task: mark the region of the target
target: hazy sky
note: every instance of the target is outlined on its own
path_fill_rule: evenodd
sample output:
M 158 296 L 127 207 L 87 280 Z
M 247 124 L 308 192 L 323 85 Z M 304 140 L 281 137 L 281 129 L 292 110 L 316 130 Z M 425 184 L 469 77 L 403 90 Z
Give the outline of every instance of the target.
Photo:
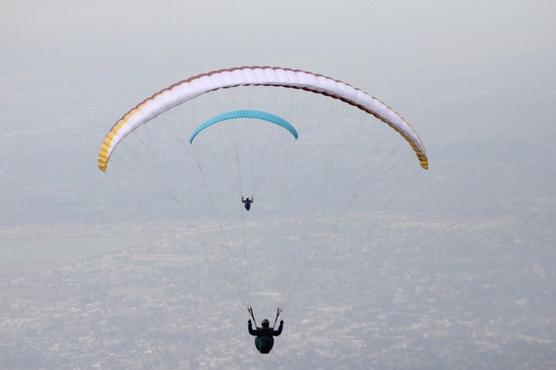
M 28 175 L 42 173 L 41 184 L 63 182 L 69 168 L 90 173 L 83 152 L 93 159 L 101 137 L 112 122 L 130 106 L 160 88 L 187 76 L 211 69 L 239 65 L 261 64 L 290 66 L 312 70 L 352 82 L 393 105 L 415 125 L 429 148 L 433 170 L 428 177 L 444 176 L 445 168 L 459 189 L 458 197 L 466 197 L 463 184 L 492 184 L 498 180 L 489 164 L 506 173 L 504 196 L 530 203 L 531 187 L 545 199 L 550 197 L 554 182 L 554 152 L 550 145 L 554 130 L 551 119 L 553 97 L 556 25 L 550 20 L 555 8 L 551 1 L 489 1 L 432 1 L 415 4 L 404 1 L 362 1 L 343 6 L 327 1 L 283 2 L 271 5 L 258 2 L 162 2 L 156 5 L 150 2 L 55 2 L 46 5 L 41 2 L 4 2 L 0 38 L 2 46 L 0 81 L 2 85 L 2 172 L 7 179 L 1 187 L 5 196 L 1 214 L 3 223 L 9 223 L 18 206 L 14 202 L 38 179 Z M 451 202 L 455 213 L 461 204 L 485 203 L 479 196 L 472 201 Z
M 553 121 L 556 113 L 556 21 L 556 2 L 548 0 L 472 1 L 236 1 L 1 1 L 0 8 L 0 240 L 4 259 L 21 261 L 35 254 L 28 244 L 29 256 L 17 248 L 39 228 L 61 245 L 68 235 L 80 237 L 82 231 L 125 219 L 125 199 L 115 207 L 106 200 L 116 191 L 96 167 L 96 155 L 103 136 L 117 118 L 146 96 L 178 80 L 209 70 L 241 65 L 276 65 L 310 70 L 344 80 L 388 102 L 414 125 L 427 147 L 432 169 L 414 179 L 414 197 L 406 205 L 408 222 L 423 221 L 416 244 L 430 244 L 439 265 L 445 264 L 448 276 L 453 258 L 443 259 L 443 247 L 459 248 L 445 252 L 468 262 L 464 275 L 482 264 L 503 285 L 499 307 L 507 307 L 523 298 L 529 305 L 554 305 L 556 300 L 554 287 L 556 208 L 556 128 Z M 556 361 L 553 350 L 556 337 L 538 328 L 555 328 L 556 317 L 543 310 L 536 316 L 514 316 L 532 337 L 541 338 L 518 368 L 542 368 Z M 8 287 L 19 279 L 32 279 L 55 268 L 63 268 L 95 254 L 86 252 L 75 257 L 35 261 L 34 276 L 21 271 L 0 274 L 0 287 Z M 470 349 L 462 368 L 496 368 L 503 362 L 484 362 Z M 453 361 L 419 362 L 420 368 L 455 368 Z M 519 340 L 492 351 L 503 357 Z M 470 289 L 466 301 L 477 302 L 480 294 Z M 543 270 L 538 280 L 520 275 Z M 473 306 L 469 311 L 484 319 L 480 308 Z M 520 297 L 511 287 L 521 284 L 524 292 Z M 310 354 L 311 364 L 319 364 L 319 354 Z M 463 286 L 455 282 L 444 289 L 448 292 Z M 396 369 L 391 362 L 379 360 L 377 364 Z M 357 300 L 346 292 L 349 302 Z

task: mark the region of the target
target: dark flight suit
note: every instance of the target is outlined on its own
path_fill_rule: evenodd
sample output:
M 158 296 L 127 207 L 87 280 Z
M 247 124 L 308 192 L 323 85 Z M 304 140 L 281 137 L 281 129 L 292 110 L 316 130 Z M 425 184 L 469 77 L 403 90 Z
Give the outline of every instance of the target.
M 248 321 L 248 327 L 249 333 L 254 336 L 256 336 L 255 341 L 255 345 L 259 352 L 265 354 L 269 353 L 273 346 L 274 341 L 273 337 L 281 334 L 283 327 L 283 321 L 280 321 L 280 324 L 278 330 L 274 330 L 274 329 L 270 327 L 266 328 L 262 327 L 258 327 L 253 331 L 251 321 Z

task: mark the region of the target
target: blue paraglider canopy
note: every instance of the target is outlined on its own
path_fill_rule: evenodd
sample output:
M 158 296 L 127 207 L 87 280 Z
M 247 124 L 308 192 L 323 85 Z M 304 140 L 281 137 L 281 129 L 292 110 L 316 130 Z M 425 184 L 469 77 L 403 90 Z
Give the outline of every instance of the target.
M 192 143 L 197 135 L 212 125 L 222 122 L 235 119 L 254 119 L 274 124 L 282 127 L 289 131 L 294 138 L 297 139 L 298 135 L 297 131 L 294 126 L 282 118 L 270 113 L 256 110 L 237 110 L 220 114 L 200 124 L 191 134 L 189 142 Z

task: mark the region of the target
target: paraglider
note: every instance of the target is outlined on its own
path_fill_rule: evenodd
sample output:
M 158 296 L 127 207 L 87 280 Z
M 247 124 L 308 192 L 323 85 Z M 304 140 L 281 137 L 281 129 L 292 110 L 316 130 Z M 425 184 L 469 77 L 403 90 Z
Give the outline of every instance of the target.
M 246 210 L 249 211 L 251 207 L 251 205 L 254 201 L 254 199 L 252 198 L 246 197 L 245 199 L 242 195 L 242 203 L 243 203 Z
M 214 125 L 220 123 L 231 120 L 242 119 L 250 119 L 274 124 L 287 130 L 291 134 L 293 138 L 297 140 L 299 135 L 295 127 L 290 123 L 284 119 L 276 115 L 270 113 L 257 110 L 237 110 L 220 114 L 207 120 L 199 125 L 192 133 L 188 142 L 192 144 L 195 139 L 201 132 Z M 254 201 L 254 197 L 242 197 L 241 200 L 246 211 L 251 210 L 251 205 Z
M 268 354 L 273 347 L 274 341 L 273 337 L 278 336 L 282 333 L 284 322 L 282 319 L 280 322 L 279 328 L 276 330 L 270 327 L 268 319 L 264 319 L 261 323 L 261 327 L 257 327 L 255 330 L 252 328 L 252 324 L 251 320 L 248 320 L 248 328 L 249 334 L 256 337 L 255 341 L 255 345 L 258 351 L 263 354 Z
M 254 86 L 279 87 L 299 90 L 300 94 L 310 93 L 322 95 L 350 105 L 364 112 L 362 120 L 372 116 L 383 122 L 395 131 L 408 143 L 422 168 L 429 169 L 429 163 L 424 144 L 415 130 L 403 117 L 381 101 L 367 93 L 342 81 L 311 72 L 288 68 L 265 66 L 239 67 L 212 71 L 187 78 L 157 92 L 141 102 L 124 114 L 112 127 L 103 139 L 98 156 L 97 165 L 102 172 L 106 172 L 115 149 L 132 132 L 173 108 L 216 90 L 234 88 L 241 86 Z M 233 192 L 233 198 L 221 196 L 223 189 L 231 192 L 232 185 L 208 181 L 204 177 L 207 170 L 200 163 L 199 146 L 187 144 L 186 140 L 181 140 L 192 158 L 201 179 L 200 183 L 206 193 L 216 217 L 219 233 L 224 240 L 237 229 L 237 234 L 243 239 L 243 243 L 221 243 L 230 256 L 231 268 L 239 275 L 243 274 L 248 275 L 244 279 L 240 276 L 238 293 L 244 306 L 249 306 L 249 269 L 242 269 L 233 258 L 232 248 L 243 248 L 244 255 L 248 257 L 246 240 L 251 232 L 246 233 L 244 219 L 249 219 L 238 206 L 237 199 L 241 194 L 241 200 L 246 211 L 250 210 L 254 202 L 254 192 L 253 188 L 242 189 L 242 171 L 243 159 L 240 163 L 239 143 L 234 154 L 225 156 L 236 161 L 236 166 L 231 170 L 229 165 L 216 166 L 208 169 L 219 175 L 228 172 L 237 172 L 237 180 L 233 184 L 239 192 Z M 299 138 L 297 129 L 285 119 L 264 111 L 243 109 L 219 114 L 197 126 L 190 134 L 189 143 L 193 144 L 197 137 L 209 127 L 227 121 L 240 118 L 257 120 L 270 123 L 285 129 L 295 139 Z M 273 346 L 275 336 L 281 335 L 284 323 L 281 319 L 278 329 L 274 329 L 281 310 L 278 310 L 273 326 L 266 318 L 258 328 L 251 309 L 249 307 L 252 320 L 248 321 L 248 333 L 256 337 L 255 344 L 259 353 L 269 353 Z M 321 186 L 320 177 L 311 178 L 307 169 L 328 170 L 330 166 L 311 163 L 296 173 L 303 192 L 298 198 L 312 200 L 317 198 L 312 192 Z M 219 200 L 233 199 L 233 205 L 227 209 L 241 214 L 241 223 L 236 221 L 238 228 L 224 226 L 226 219 L 218 214 L 217 208 Z M 294 166 L 300 162 L 297 155 L 312 152 L 303 148 L 282 161 L 289 166 L 283 166 L 283 171 L 290 171 L 289 164 Z M 289 195 L 283 187 L 279 176 L 285 173 L 276 171 L 274 190 L 278 193 Z M 256 141 L 260 138 L 248 132 L 247 139 L 243 139 L 242 145 Z M 284 227 L 288 227 L 287 219 L 283 220 L 280 215 L 270 214 Z M 322 153 L 331 153 L 330 147 L 320 151 L 314 151 L 316 160 L 320 160 Z M 278 198 L 268 209 L 286 203 L 283 198 Z M 361 184 L 366 184 L 362 175 L 357 179 L 355 189 Z M 211 147 L 215 153 L 224 152 L 221 145 Z M 269 198 L 266 191 L 263 198 L 258 196 L 258 203 Z M 268 153 L 278 160 L 283 158 L 269 150 Z M 319 203 L 315 202 L 311 209 L 319 212 Z M 305 215 L 301 216 L 296 214 L 301 221 L 312 219 Z M 255 152 L 249 159 L 256 157 L 252 162 L 257 162 L 259 152 Z M 349 162 L 352 166 L 347 169 L 358 168 L 359 163 Z M 182 182 L 182 190 L 189 187 L 191 183 Z M 306 203 L 287 202 L 301 207 Z M 333 180 L 351 177 L 338 175 Z M 305 122 L 296 122 L 301 130 Z M 223 216 L 233 217 L 233 213 L 229 212 Z M 293 243 L 299 244 L 298 239 L 292 238 Z M 291 144 L 281 142 L 282 147 Z M 256 138 L 250 142 L 249 135 Z M 188 213 L 189 208 L 181 207 Z M 329 120 L 333 125 L 337 120 Z M 241 284 L 247 287 L 242 291 Z M 275 220 L 266 220 L 270 224 Z M 223 140 L 224 145 L 230 142 Z M 319 125 L 315 131 L 321 130 Z M 261 165 L 266 165 L 261 159 Z M 192 126 L 188 126 L 188 133 Z M 218 164 L 226 161 L 214 162 Z M 250 266 L 247 262 L 243 266 Z M 292 174 L 288 179 L 294 178 Z M 299 147 L 296 143 L 295 150 Z
M 274 341 L 274 337 L 280 336 L 282 332 L 284 324 L 284 320 L 280 320 L 279 326 L 277 330 L 274 328 L 281 312 L 282 312 L 280 308 L 277 309 L 277 313 L 272 327 L 270 327 L 270 322 L 266 318 L 261 321 L 261 327 L 258 327 L 254 318 L 253 309 L 249 306 L 248 311 L 255 322 L 256 329 L 253 329 L 251 319 L 248 320 L 248 331 L 250 335 L 255 336 L 255 345 L 258 351 L 262 354 L 268 354 L 273 347 Z

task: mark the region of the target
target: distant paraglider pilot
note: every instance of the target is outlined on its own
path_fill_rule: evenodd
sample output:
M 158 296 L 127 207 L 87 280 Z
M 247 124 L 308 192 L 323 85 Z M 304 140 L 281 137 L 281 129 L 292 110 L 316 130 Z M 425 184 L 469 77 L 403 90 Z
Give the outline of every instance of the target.
M 263 354 L 268 354 L 271 350 L 273 346 L 274 342 L 273 337 L 281 334 L 283 327 L 284 322 L 285 321 L 281 320 L 278 330 L 274 330 L 274 328 L 269 326 L 269 319 L 264 319 L 261 323 L 261 327 L 257 327 L 254 331 L 253 329 L 251 320 L 248 321 L 248 328 L 249 332 L 252 336 L 256 336 L 255 341 L 255 345 L 258 351 Z
M 242 195 L 242 201 L 246 210 L 249 211 L 251 207 L 251 205 L 254 201 L 254 199 L 252 196 L 251 198 L 247 197 L 245 199 Z

